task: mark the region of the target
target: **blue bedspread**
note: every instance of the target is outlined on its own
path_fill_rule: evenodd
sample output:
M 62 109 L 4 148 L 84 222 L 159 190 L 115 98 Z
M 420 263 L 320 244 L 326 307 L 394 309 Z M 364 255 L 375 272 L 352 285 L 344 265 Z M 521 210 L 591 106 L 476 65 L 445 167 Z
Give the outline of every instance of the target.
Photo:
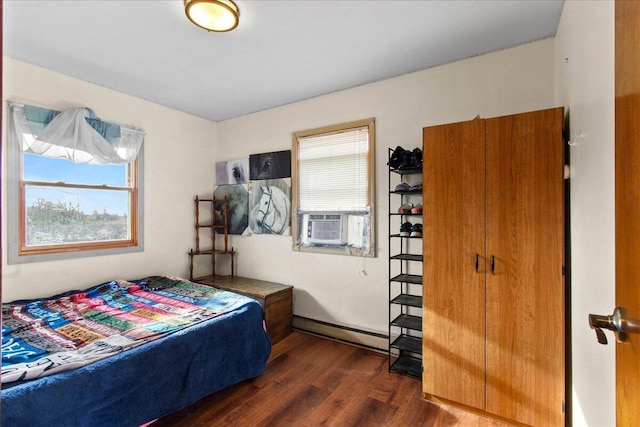
M 231 311 L 110 357 L 96 361 L 76 369 L 61 372 L 35 379 L 4 384 L 1 393 L 1 417 L 3 426 L 136 426 L 183 408 L 212 393 L 233 384 L 259 375 L 263 372 L 271 347 L 263 326 L 263 310 L 255 300 L 243 297 L 245 302 L 238 305 Z

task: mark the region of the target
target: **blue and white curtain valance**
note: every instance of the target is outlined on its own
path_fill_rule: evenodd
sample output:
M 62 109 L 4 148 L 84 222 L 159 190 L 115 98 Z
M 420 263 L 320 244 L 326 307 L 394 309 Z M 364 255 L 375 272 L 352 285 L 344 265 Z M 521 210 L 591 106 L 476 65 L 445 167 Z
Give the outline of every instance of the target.
M 133 162 L 136 158 L 144 140 L 145 133 L 142 131 L 104 122 L 95 117 L 94 112 L 88 108 L 79 108 L 57 111 L 13 103 L 9 103 L 9 124 L 11 128 L 9 134 L 10 140 L 14 138 L 24 152 L 55 158 L 66 159 L 77 163 L 100 164 L 123 164 Z

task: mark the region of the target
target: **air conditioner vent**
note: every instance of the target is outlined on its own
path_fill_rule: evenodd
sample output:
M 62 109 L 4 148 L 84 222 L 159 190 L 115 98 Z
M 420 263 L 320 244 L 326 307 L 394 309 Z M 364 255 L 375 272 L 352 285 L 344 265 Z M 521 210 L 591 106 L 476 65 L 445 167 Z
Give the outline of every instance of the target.
M 307 225 L 307 239 L 310 243 L 317 244 L 328 244 L 339 245 L 344 243 L 342 237 L 342 214 L 310 214 Z

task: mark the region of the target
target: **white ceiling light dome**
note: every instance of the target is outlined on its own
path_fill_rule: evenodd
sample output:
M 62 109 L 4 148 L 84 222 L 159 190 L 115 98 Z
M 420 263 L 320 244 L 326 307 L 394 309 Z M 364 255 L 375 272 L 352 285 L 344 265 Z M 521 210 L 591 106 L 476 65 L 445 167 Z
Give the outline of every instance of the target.
M 185 12 L 190 21 L 199 27 L 208 31 L 219 32 L 227 32 L 236 28 L 239 23 L 239 10 L 236 4 L 230 0 L 184 0 Z

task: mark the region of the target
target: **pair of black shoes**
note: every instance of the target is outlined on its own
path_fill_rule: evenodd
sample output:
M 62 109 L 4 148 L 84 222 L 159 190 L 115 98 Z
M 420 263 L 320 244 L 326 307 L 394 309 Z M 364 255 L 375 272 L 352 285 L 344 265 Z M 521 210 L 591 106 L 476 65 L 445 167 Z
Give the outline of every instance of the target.
M 398 145 L 391 155 L 391 156 L 387 165 L 394 169 L 398 169 L 400 170 L 407 169 L 422 168 L 422 151 L 420 148 L 416 148 L 411 151 L 403 148 Z
M 406 222 L 401 225 L 399 235 L 403 237 L 422 237 L 422 223 L 411 224 L 410 222 Z

